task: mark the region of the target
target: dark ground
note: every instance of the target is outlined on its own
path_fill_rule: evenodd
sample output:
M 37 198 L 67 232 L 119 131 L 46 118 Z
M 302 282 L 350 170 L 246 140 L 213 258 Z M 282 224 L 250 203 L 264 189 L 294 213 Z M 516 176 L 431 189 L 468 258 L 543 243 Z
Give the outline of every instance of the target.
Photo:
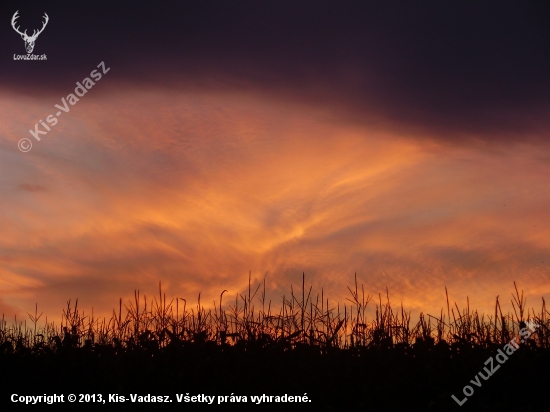
M 38 354 L 24 351 L 0 354 L 0 362 L 3 410 L 56 410 L 130 411 L 141 410 L 247 410 L 270 411 L 305 410 L 334 411 L 479 411 L 550 411 L 548 398 L 550 363 L 550 352 L 539 348 L 522 346 L 487 380 L 480 379 L 481 388 L 469 382 L 486 366 L 484 362 L 491 356 L 495 357 L 501 344 L 487 350 L 467 344 L 450 347 L 420 343 L 407 347 L 382 348 L 376 347 L 347 350 L 336 349 L 323 353 L 308 345 L 299 345 L 292 350 L 260 343 L 238 347 L 222 346 L 210 342 L 170 346 L 164 349 L 149 348 L 120 349 L 118 353 L 114 347 L 74 348 L 70 347 Z M 157 403 L 107 402 L 103 404 L 71 403 L 20 405 L 9 402 L 12 392 L 21 395 L 64 394 L 66 399 L 68 394 L 102 394 L 107 401 L 109 393 L 127 397 L 131 394 L 171 395 L 172 403 Z M 247 403 L 227 403 L 207 405 L 196 403 L 177 403 L 176 394 L 239 395 L 247 395 Z M 312 401 L 308 403 L 264 403 L 257 405 L 251 402 L 250 395 L 305 395 Z M 454 394 L 461 401 L 464 397 L 462 390 L 465 385 L 473 386 L 474 393 L 461 407 L 450 397 Z

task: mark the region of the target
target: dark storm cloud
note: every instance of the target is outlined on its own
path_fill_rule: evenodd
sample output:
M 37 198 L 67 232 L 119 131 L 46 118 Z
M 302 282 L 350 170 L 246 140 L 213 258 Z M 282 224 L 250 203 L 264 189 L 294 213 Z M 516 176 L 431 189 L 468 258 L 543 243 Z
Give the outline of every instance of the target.
M 335 2 L 319 1 L 202 1 L 64 2 L 60 4 L 41 2 L 23 5 L 17 2 L 4 2 L 1 7 L 2 20 L 0 54 L 2 60 L 0 88 L 30 95 L 43 93 L 65 95 L 102 60 L 112 67 L 111 78 L 129 82 L 129 87 L 206 88 L 253 91 L 324 107 L 339 116 L 358 121 L 377 122 L 399 128 L 456 138 L 462 134 L 484 135 L 491 139 L 541 134 L 547 124 L 550 89 L 550 16 L 548 4 L 541 2 L 407 2 L 377 1 Z M 49 25 L 37 40 L 34 53 L 47 53 L 48 62 L 13 61 L 13 54 L 25 54 L 23 42 L 10 26 L 11 15 L 19 9 L 21 27 L 40 28 L 43 11 L 50 15 Z

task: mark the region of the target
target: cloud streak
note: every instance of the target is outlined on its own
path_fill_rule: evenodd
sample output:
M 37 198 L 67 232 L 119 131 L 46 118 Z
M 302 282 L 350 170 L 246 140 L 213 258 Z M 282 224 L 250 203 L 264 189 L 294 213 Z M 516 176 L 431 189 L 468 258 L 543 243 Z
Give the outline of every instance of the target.
M 234 294 L 245 289 L 249 269 L 257 280 L 266 276 L 270 292 L 275 298 L 304 272 L 317 288 L 324 287 L 342 301 L 355 272 L 371 294 L 388 289 L 409 308 L 438 310 L 442 305 L 445 284 L 458 297 L 470 296 L 480 309 L 489 309 L 494 296 L 509 293 L 514 279 L 526 288 L 530 297 L 550 296 L 549 190 L 547 183 L 550 164 L 539 156 L 548 149 L 547 143 L 511 143 L 499 146 L 483 143 L 467 146 L 448 145 L 426 134 L 421 140 L 325 116 L 325 111 L 307 104 L 285 103 L 251 93 L 173 92 L 152 88 L 134 92 L 111 82 L 109 95 L 91 93 L 27 154 L 17 153 L 16 144 L 24 125 L 32 124 L 35 114 L 50 110 L 44 100 L 4 94 L 0 107 L 11 106 L 10 116 L 4 115 L 0 153 L 2 209 L 0 222 L 5 234 L 0 241 L 1 297 L 8 307 L 31 308 L 36 301 L 50 312 L 57 311 L 66 299 L 78 297 L 84 306 L 106 309 L 137 288 L 150 292 L 160 279 L 171 294 L 193 299 L 200 292 L 213 299 L 225 288 Z

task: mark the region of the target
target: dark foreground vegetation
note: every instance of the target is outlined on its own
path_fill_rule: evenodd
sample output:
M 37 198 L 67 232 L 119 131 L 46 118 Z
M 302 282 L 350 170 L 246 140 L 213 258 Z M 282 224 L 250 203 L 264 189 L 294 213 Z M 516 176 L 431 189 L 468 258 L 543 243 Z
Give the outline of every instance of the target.
M 276 310 L 265 300 L 265 282 L 226 306 L 223 292 L 210 310 L 201 304 L 191 305 L 181 298 L 167 301 L 159 286 L 159 296 L 149 300 L 136 292 L 134 302 L 120 303 L 110 319 L 84 316 L 76 303 L 67 302 L 61 325 L 45 322 L 37 312 L 29 316 L 30 321 L 9 323 L 2 318 L 0 329 L 1 410 L 96 410 L 100 411 L 239 410 L 275 411 L 300 410 L 341 411 L 550 411 L 550 315 L 543 299 L 540 311 L 526 308 L 523 293 L 515 289 L 512 312 L 503 314 L 497 297 L 494 315 L 485 316 L 467 307 L 461 310 L 447 300 L 439 315 L 421 314 L 415 323 L 403 308 L 391 308 L 389 297 L 374 299 L 375 315 L 368 319 L 366 308 L 373 297 L 365 296 L 363 286 L 353 285 L 348 303 L 334 304 L 322 293 L 314 296 L 303 284 L 300 293 L 284 297 Z M 65 394 L 65 403 L 26 405 L 10 403 L 10 395 Z M 312 402 L 253 402 L 251 396 L 305 396 Z M 70 394 L 101 394 L 106 403 L 68 403 L 66 397 Z M 132 403 L 131 395 L 169 395 L 172 403 Z M 216 397 L 213 404 L 177 402 L 176 394 L 194 396 L 202 394 Z M 495 358 L 512 339 L 517 339 L 517 349 L 501 364 Z M 462 390 L 467 384 L 474 390 L 461 407 L 451 396 L 462 402 L 466 397 Z M 528 334 L 520 334 L 526 323 L 538 325 Z M 217 396 L 229 396 L 219 405 Z M 118 395 L 109 402 L 108 394 Z M 114 402 L 124 396 L 127 402 Z M 492 357 L 495 364 L 486 363 Z

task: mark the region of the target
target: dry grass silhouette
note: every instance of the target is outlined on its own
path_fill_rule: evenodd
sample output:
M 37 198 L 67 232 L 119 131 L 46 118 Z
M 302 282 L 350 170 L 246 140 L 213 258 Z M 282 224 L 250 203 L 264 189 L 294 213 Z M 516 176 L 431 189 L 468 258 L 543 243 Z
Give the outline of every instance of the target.
M 462 310 L 447 297 L 444 308 L 436 315 L 420 313 L 415 322 L 403 307 L 393 308 L 388 293 L 372 298 L 356 280 L 345 303 L 330 301 L 323 291 L 315 296 L 303 277 L 300 292 L 291 291 L 276 306 L 266 299 L 265 282 L 252 286 L 249 275 L 249 290 L 229 302 L 225 289 L 210 308 L 203 306 L 200 294 L 195 304 L 180 298 L 167 299 L 159 282 L 158 296 L 148 298 L 135 291 L 133 301 L 120 301 L 108 319 L 84 314 L 75 302 L 68 301 L 60 325 L 48 321 L 37 307 L 28 319 L 9 322 L 3 317 L 0 323 L 0 368 L 11 371 L 0 375 L 0 383 L 6 390 L 21 393 L 23 382 L 28 394 L 70 391 L 85 393 L 155 393 L 162 395 L 185 392 L 218 395 L 237 393 L 244 395 L 309 394 L 315 410 L 380 410 L 495 411 L 518 410 L 526 401 L 517 393 L 530 393 L 529 403 L 542 411 L 550 410 L 542 392 L 547 386 L 550 363 L 550 316 L 543 298 L 540 310 L 528 309 L 523 295 L 514 284 L 511 312 L 503 313 L 497 296 L 494 315 L 481 314 L 467 305 Z M 517 336 L 527 320 L 539 326 L 511 360 L 462 407 L 451 399 L 451 393 L 459 396 L 464 386 L 502 346 Z M 290 404 L 283 408 L 266 404 L 254 410 L 294 410 Z M 113 410 L 135 410 L 136 405 L 117 405 Z M 244 405 L 220 405 L 223 410 L 243 409 Z M 93 405 L 78 405 L 81 410 L 96 410 Z M 171 410 L 181 410 L 182 405 L 174 404 Z
M 540 312 L 526 308 L 523 292 L 519 292 L 516 285 L 512 300 L 513 312 L 503 314 L 497 296 L 494 316 L 481 315 L 467 306 L 461 310 L 455 302 L 451 307 L 447 294 L 446 311 L 442 310 L 438 316 L 420 313 L 416 323 L 411 323 L 411 316 L 402 306 L 396 311 L 392 306 L 387 292 L 384 303 L 380 294 L 375 304 L 375 317 L 368 320 L 366 313 L 367 305 L 373 301 L 372 296 L 365 295 L 364 286 L 356 283 L 349 289 L 351 296 L 345 304 L 330 302 L 323 291 L 312 298 L 311 286 L 307 292 L 304 276 L 301 296 L 296 296 L 292 287 L 290 297 L 284 297 L 276 313 L 272 308 L 272 303 L 265 300 L 265 282 L 254 287 L 249 283 L 248 294 L 237 295 L 233 303 L 227 306 L 223 306 L 224 290 L 211 308 L 207 309 L 202 305 L 200 294 L 196 306 L 192 306 L 183 298 L 174 298 L 168 302 L 159 282 L 159 295 L 148 300 L 135 290 L 134 301 L 125 303 L 121 300 L 109 319 L 85 316 L 78 307 L 78 301 L 68 301 L 60 325 L 47 321 L 39 326 L 43 313 L 28 314 L 30 325 L 26 320 L 9 323 L 3 316 L 0 322 L 0 345 L 3 352 L 26 350 L 34 351 L 55 350 L 65 347 L 89 347 L 110 346 L 120 349 L 139 346 L 158 349 L 181 344 L 196 342 L 220 345 L 247 346 L 275 346 L 284 350 L 303 345 L 314 347 L 322 352 L 333 348 L 346 349 L 377 347 L 405 347 L 421 342 L 459 347 L 463 345 L 486 348 L 505 343 L 518 335 L 521 323 L 528 319 L 540 326 L 530 340 L 531 345 L 550 350 L 550 316 L 543 297 Z

